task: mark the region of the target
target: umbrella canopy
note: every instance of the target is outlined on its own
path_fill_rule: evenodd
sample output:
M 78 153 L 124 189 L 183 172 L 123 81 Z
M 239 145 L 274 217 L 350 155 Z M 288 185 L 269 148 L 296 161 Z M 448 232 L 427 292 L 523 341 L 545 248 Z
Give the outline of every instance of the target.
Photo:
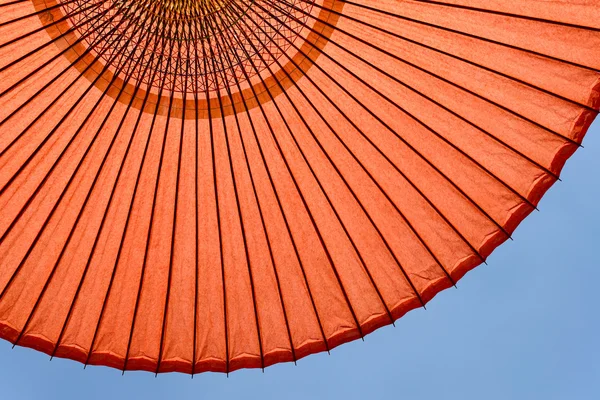
M 582 141 L 600 106 L 600 2 L 593 0 L 452 0 L 434 1 L 352 0 L 0 0 L 0 338 L 60 357 L 119 368 L 167 372 L 230 371 L 294 360 L 361 337 L 426 303 L 488 257 L 535 207 Z

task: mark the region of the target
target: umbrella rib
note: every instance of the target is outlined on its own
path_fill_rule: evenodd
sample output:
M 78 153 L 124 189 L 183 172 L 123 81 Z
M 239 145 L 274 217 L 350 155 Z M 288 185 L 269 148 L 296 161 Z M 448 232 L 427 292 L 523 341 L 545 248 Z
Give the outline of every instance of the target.
M 59 8 L 75 2 L 79 0 L 69 0 L 64 2 L 55 4 L 55 5 L 35 11 L 29 14 L 22 15 L 16 18 L 2 22 L 0 22 L 0 28 L 23 20 L 32 17 L 39 15 L 54 9 Z M 93 4 L 96 4 L 98 8 L 102 4 L 99 2 Z
M 107 8 L 102 14 L 93 16 L 87 19 L 82 20 L 78 24 L 74 24 L 64 32 L 32 50 L 25 54 L 0 67 L 0 73 L 5 71 L 35 54 L 44 48 L 66 37 L 70 34 L 75 32 L 87 24 L 101 17 L 109 11 Z M 85 37 L 83 35 L 75 41 L 75 43 L 69 45 L 66 49 L 62 50 L 59 54 L 60 55 L 71 49 Z M 47 65 L 48 61 L 38 68 L 38 70 Z M 57 57 L 53 56 L 52 60 Z M 75 62 L 71 63 L 75 65 Z
M 230 369 L 229 338 L 227 308 L 227 301 L 225 279 L 225 272 L 223 254 L 221 224 L 216 167 L 214 137 L 213 118 L 211 109 L 211 105 L 209 87 L 210 89 L 207 64 L 207 51 L 203 42 L 202 48 L 204 69 L 205 85 L 205 91 L 208 114 L 209 126 L 209 132 L 211 152 L 212 174 L 215 203 L 215 209 L 217 221 L 217 225 L 219 244 L 219 260 L 221 272 L 223 309 L 225 349 L 225 371 L 228 376 Z M 215 74 L 215 80 L 214 84 L 218 91 L 218 81 Z M 209 48 L 210 46 L 210 38 L 205 34 Z M 201 7 L 206 11 L 206 5 L 204 2 Z M 201 25 L 202 32 L 206 32 L 204 25 Z
M 521 51 L 544 58 L 564 63 L 590 71 L 600 72 L 600 69 L 588 66 L 564 59 L 514 45 L 502 42 L 446 27 L 412 18 L 407 17 L 388 11 L 382 10 L 362 4 L 357 3 L 347 0 L 340 0 L 347 4 L 388 16 L 425 26 L 436 28 L 441 30 L 476 39 L 504 47 Z M 315 3 L 315 6 L 337 15 L 354 20 L 366 26 L 370 25 L 369 23 L 349 16 L 319 5 Z M 384 28 L 373 26 L 376 29 L 383 32 L 387 32 Z M 408 39 L 396 34 L 389 33 L 404 40 Z M 299 0 L 306 3 L 311 0 Z
M 229 169 L 232 179 L 233 184 L 238 217 L 239 218 L 247 267 L 251 289 L 252 298 L 257 334 L 262 370 L 265 366 L 262 339 L 257 306 L 256 301 L 256 296 L 251 263 L 247 242 L 247 234 L 244 227 L 243 214 L 241 208 L 235 174 L 233 167 L 233 163 L 232 159 L 224 110 L 221 96 L 217 96 L 221 114 L 221 118 L 224 129 L 224 134 L 229 163 Z M 213 33 L 217 47 L 222 50 L 221 45 L 222 36 L 216 34 L 215 28 L 209 20 L 207 24 Z M 216 69 L 214 53 L 211 46 L 213 70 L 216 76 Z M 226 90 L 233 104 L 233 98 L 230 91 L 229 86 L 225 84 Z M 237 128 L 239 133 L 239 123 L 237 113 L 234 113 Z M 225 71 L 221 70 L 223 82 L 226 82 L 227 78 Z M 224 65 L 220 50 L 219 57 L 222 66 Z M 211 16 L 214 20 L 214 13 L 210 13 Z
M 120 130 L 117 130 L 113 136 L 107 150 L 97 171 L 83 204 L 79 210 L 75 221 L 73 225 L 57 259 L 54 264 L 48 277 L 25 323 L 13 345 L 17 345 L 26 331 L 48 287 L 49 286 L 61 260 L 64 255 L 82 216 L 97 182 L 100 176 L 107 159 L 119 134 Z M 100 134 L 118 102 L 118 99 L 123 92 L 124 86 L 122 86 L 118 95 L 115 99 L 110 109 L 106 114 L 101 124 L 97 130 L 96 135 Z M 110 83 L 103 92 L 102 95 L 90 112 L 90 116 L 94 112 L 96 108 L 100 103 L 112 85 L 116 80 L 118 75 L 126 64 L 123 64 L 115 73 Z M 74 177 L 79 169 L 79 165 L 83 163 L 88 153 L 86 152 L 82 158 L 78 167 L 71 177 Z M 127 71 L 127 81 L 129 78 L 129 74 L 133 69 Z M 71 180 L 70 180 L 64 191 L 70 186 Z M 58 199 L 57 204 L 61 202 L 62 196 Z M 121 61 L 123 60 L 124 52 L 121 55 Z M 131 138 L 134 137 L 132 132 Z M 26 261 L 25 257 L 22 262 Z M 88 147 L 91 149 L 92 145 Z
M 456 283 L 444 266 L 404 214 L 394 202 L 385 190 L 359 159 L 351 150 L 328 121 L 324 117 L 320 111 L 315 107 L 313 103 L 295 81 L 291 77 L 287 71 L 279 64 L 279 66 L 286 74 L 306 100 L 352 157 L 386 198 L 391 206 L 395 209 L 423 246 L 440 267 L 454 287 Z M 394 254 L 373 220 L 348 183 L 316 137 L 311 130 L 311 133 L 316 142 L 343 180 L 357 202 L 374 227 L 388 248 L 388 250 L 392 256 Z M 305 76 L 309 81 L 336 109 L 373 147 L 377 148 L 375 145 L 362 131 L 326 94 L 321 87 L 314 82 L 309 76 Z M 474 253 L 478 254 L 478 252 L 466 239 L 443 215 L 434 205 L 429 203 L 444 220 L 461 238 L 470 248 Z M 399 173 L 416 189 L 421 196 L 427 200 L 423 193 L 414 185 L 403 172 L 396 168 Z M 291 61 L 296 68 L 301 68 L 292 58 Z M 393 166 L 393 162 L 382 153 L 386 160 Z M 479 255 L 483 262 L 483 256 Z M 398 259 L 395 263 L 399 264 Z
M 37 90 L 34 94 L 21 104 L 0 122 L 0 126 L 4 124 L 24 107 L 36 98 L 40 94 L 49 87 L 65 73 L 69 71 L 75 65 L 91 52 L 93 48 L 101 42 L 103 38 L 98 38 L 87 48 L 70 64 L 63 69 L 59 74 L 55 76 L 41 88 Z M 75 46 L 92 32 L 92 28 L 89 28 L 81 37 L 68 47 L 61 51 L 45 62 L 35 70 L 32 71 L 11 86 L 0 93 L 0 97 L 2 97 L 19 86 L 66 52 Z M 62 94 L 70 88 L 80 77 L 79 75 L 57 98 L 62 96 Z M 114 16 L 99 27 L 101 29 L 107 26 L 114 18 Z M 84 75 L 93 63 L 90 63 L 80 75 Z M 97 18 L 102 17 L 107 11 L 96 17 Z M 101 51 L 103 52 L 107 50 L 105 46 Z M 4 153 L 5 148 L 0 155 Z M 114 32 L 114 29 L 110 32 L 110 33 Z
M 168 128 L 172 106 L 175 87 L 175 80 L 173 78 L 171 94 L 169 100 L 166 126 L 164 130 L 160 155 L 157 167 L 157 175 L 152 198 L 153 197 L 148 230 L 146 237 L 146 242 L 141 272 L 135 305 L 124 363 L 123 372 L 127 369 L 133 336 L 134 334 L 145 275 L 153 228 L 153 224 L 159 187 L 162 175 L 161 171 L 163 162 L 168 132 Z M 173 46 L 169 46 L 169 55 L 167 58 L 167 66 L 165 69 L 164 80 L 160 87 L 159 99 L 161 96 L 166 82 L 166 78 L 172 60 Z M 158 103 L 155 109 L 152 127 L 149 134 L 152 133 L 159 107 Z M 169 34 L 172 33 L 173 24 L 169 22 Z
M 528 161 L 554 178 L 558 180 L 559 176 L 534 160 L 511 146 L 479 126 L 458 113 L 414 88 L 396 77 L 359 56 L 359 55 L 333 40 L 328 39 L 329 42 L 373 68 L 399 84 L 407 88 L 416 94 L 435 104 L 441 108 L 475 128 Z M 428 74 L 472 95 L 482 98 L 475 93 L 467 89 L 412 63 L 408 62 L 389 52 L 379 48 L 372 43 L 368 41 L 341 29 L 336 30 L 395 59 L 410 66 Z M 326 36 L 320 32 L 309 27 L 307 24 L 298 20 L 296 21 L 319 36 L 326 38 Z M 320 19 L 313 17 L 317 21 L 331 27 L 335 27 L 329 23 Z M 561 135 L 561 139 L 568 139 L 569 142 L 580 147 L 580 144 Z M 578 106 L 585 107 L 581 104 L 577 103 Z M 311 13 L 306 15 L 312 17 Z M 485 98 L 484 101 L 488 102 Z
M 53 21 L 46 25 L 43 25 L 18 37 L 12 39 L 6 42 L 0 44 L 0 49 L 15 43 L 39 32 L 46 30 L 50 27 L 66 21 L 70 18 L 78 14 L 82 13 L 86 11 L 95 9 L 100 7 L 100 3 L 95 3 L 85 8 L 81 9 L 74 13 L 65 15 L 59 19 Z M 104 11 L 107 11 L 117 6 L 114 4 L 108 9 Z M 95 19 L 94 17 L 89 20 Z
M 312 214 L 305 198 L 286 158 L 275 134 L 272 134 L 273 138 L 279 153 L 291 177 L 297 192 L 310 219 L 313 228 L 326 255 L 329 264 L 336 278 L 339 287 L 347 304 L 349 310 L 354 320 L 357 329 L 361 337 L 364 337 L 361 326 L 357 319 L 356 314 L 338 272 L 329 250 L 326 245 L 321 232 Z M 270 91 L 267 90 L 271 98 L 274 105 L 282 119 L 287 131 L 293 136 L 291 129 L 280 108 L 276 101 L 271 95 Z M 255 49 L 257 54 L 265 65 L 269 66 L 260 52 Z M 260 78 L 259 72 L 254 64 L 252 64 L 255 68 L 257 74 Z M 249 17 L 258 27 L 260 25 L 253 19 Z M 268 37 L 268 35 L 261 27 L 259 29 Z M 319 180 L 312 174 L 318 184 L 320 185 Z M 253 42 L 248 40 L 251 46 L 255 47 Z M 255 32 L 253 32 L 254 36 L 260 41 Z M 267 50 L 272 57 L 275 58 L 269 50 Z M 269 87 L 263 82 L 264 87 Z M 245 20 L 244 25 L 248 26 Z M 307 164 L 310 169 L 311 167 Z
M 267 245 L 276 280 L 280 302 L 282 306 L 291 351 L 294 363 L 297 360 L 290 327 L 285 304 L 281 288 L 280 278 L 276 266 L 271 244 L 271 240 L 267 230 L 261 205 L 258 196 L 250 165 L 241 131 L 238 131 L 247 167 L 250 177 L 253 189 L 254 197 L 257 203 L 262 226 L 264 232 L 267 239 Z M 249 114 L 249 110 L 246 103 L 242 102 L 252 130 L 256 136 L 256 129 L 252 118 Z M 239 91 L 242 91 L 238 77 L 234 74 L 236 85 Z M 238 54 L 234 52 L 234 55 L 237 59 L 239 66 L 242 62 Z M 230 35 L 229 36 L 228 40 L 230 44 L 233 44 Z M 249 54 L 246 50 L 246 57 L 250 58 Z M 234 103 L 232 95 L 230 97 L 233 105 Z M 238 44 L 240 44 L 239 38 L 237 38 Z M 232 66 L 231 61 L 229 66 Z M 244 49 L 241 45 L 240 48 Z M 221 19 L 223 18 L 219 15 Z
M 116 272 L 122 252 L 125 237 L 128 230 L 131 215 L 142 171 L 145 164 L 147 152 L 149 147 L 151 132 L 160 102 L 161 97 L 159 94 L 150 130 L 148 133 L 136 179 L 127 215 L 116 258 L 114 262 L 110 280 L 103 301 L 102 307 L 97 321 L 89 351 L 84 364 L 84 369 L 89 363 L 90 359 L 104 314 L 107 302 L 110 295 L 116 274 Z M 151 92 L 147 90 L 142 103 L 142 111 L 145 107 Z M 143 113 L 139 112 L 133 131 L 137 131 Z M 154 68 L 153 71 L 151 81 L 155 79 L 159 68 Z M 134 94 L 140 87 L 140 82 L 137 83 Z M 158 64 L 162 63 L 163 55 L 161 53 Z M 87 263 L 91 262 L 91 256 Z M 166 40 L 163 36 L 163 42 Z M 162 94 L 162 89 L 159 93 Z M 134 97 L 130 100 L 133 101 Z
M 413 0 L 422 3 L 426 3 L 430 4 L 467 10 L 493 14 L 507 17 L 511 17 L 521 19 L 558 25 L 573 28 L 581 29 L 596 32 L 600 32 L 600 28 L 575 24 L 553 20 L 550 19 L 538 18 L 525 15 L 499 11 L 457 4 L 452 4 L 440 1 L 424 0 Z
M 476 160 L 436 131 L 427 125 L 415 116 L 386 96 L 363 79 L 358 76 L 328 54 L 319 49 L 313 44 L 312 46 L 324 55 L 374 92 L 431 132 L 443 141 L 468 159 L 478 167 L 504 186 L 510 191 L 526 203 L 533 209 L 538 209 L 528 198 L 524 196 L 482 165 Z M 489 219 L 510 239 L 510 234 L 506 231 L 504 227 L 489 216 L 480 206 L 464 193 L 460 193 L 468 199 Z M 348 92 L 342 85 L 338 83 L 332 78 L 329 78 L 346 92 Z M 362 61 L 376 69 L 374 66 L 357 56 Z M 414 89 L 414 92 L 427 99 L 429 99 Z M 554 174 L 550 173 L 557 180 L 559 178 Z M 397 82 L 407 87 L 409 87 L 400 81 Z M 362 105 L 357 99 L 356 101 Z M 300 50 L 295 46 L 298 51 Z M 325 74 L 329 76 L 325 71 Z
M 336 80 L 319 65 L 315 63 L 314 65 L 364 109 L 404 143 L 416 154 L 448 181 L 453 187 L 475 206 L 478 210 L 504 233 L 510 239 L 510 235 L 503 226 L 494 219 L 477 203 L 472 199 L 454 182 L 448 177 L 436 166 L 407 141 L 394 131 L 395 130 L 361 102 L 343 85 Z M 432 128 L 389 98 L 353 72 L 326 53 L 320 50 L 313 44 L 310 45 L 319 51 L 325 56 L 360 82 L 422 126 L 458 151 L 464 155 L 483 170 L 493 176 L 490 172 L 449 141 Z M 298 52 L 308 58 L 308 55 L 294 44 L 290 39 L 284 37 Z M 530 201 L 518 193 L 514 193 L 527 203 L 533 209 L 537 208 Z M 507 189 L 513 191 L 509 185 Z M 504 181 L 497 179 L 501 184 Z
M 12 0 L 14 1 L 5 2 L 7 3 L 2 3 L 0 4 L 0 8 L 5 7 L 11 6 L 22 3 L 26 2 L 30 2 L 32 0 Z
M 173 220 L 171 238 L 169 266 L 166 295 L 163 316 L 158 357 L 155 375 L 159 373 L 160 369 L 160 365 L 163 357 L 164 345 L 166 330 L 167 317 L 171 288 L 175 239 L 177 223 L 177 206 L 179 195 L 179 190 L 181 166 L 181 160 L 182 156 L 185 113 L 185 92 L 184 90 L 182 112 L 183 112 L 178 153 L 178 159 L 176 181 L 176 186 L 174 190 L 175 197 L 174 201 Z M 165 143 L 168 132 L 171 118 L 172 105 L 176 88 L 177 79 L 173 76 L 169 107 L 167 114 L 167 120 L 165 128 Z M 181 45 L 182 41 L 179 36 L 180 32 L 176 30 L 174 40 L 178 41 L 178 52 L 175 67 L 176 71 L 180 70 L 181 50 Z M 160 170 L 162 166 L 162 161 L 159 165 Z M 150 242 L 150 235 L 148 240 Z
M 121 8 L 116 5 L 118 3 L 114 3 L 100 14 L 96 14 L 73 25 L 65 31 L 50 40 L 30 51 L 26 54 L 13 60 L 9 63 L 0 67 L 0 72 L 3 72 L 7 69 L 23 61 L 44 48 L 56 42 L 61 39 L 65 38 L 69 35 L 76 32 L 81 28 L 87 24 L 92 24 L 113 9 L 120 10 Z M 37 69 L 34 73 L 41 69 L 57 58 L 75 47 L 79 43 L 88 36 L 89 32 L 87 31 L 96 30 L 104 26 L 104 24 L 99 27 L 90 27 L 71 44 L 40 66 Z M 81 9 L 71 15 L 67 14 L 68 18 L 84 11 L 100 7 L 101 3 L 97 5 Z M 77 61 L 73 61 L 66 69 L 67 70 L 73 65 L 75 65 Z M 61 19 L 54 22 L 55 24 L 65 19 L 62 17 Z M 6 93 L 10 90 L 6 89 L 2 94 Z M 133 12 L 136 10 L 134 5 Z M 114 19 L 115 15 L 110 19 Z M 53 24 L 45 26 L 48 27 Z M 4 46 L 3 43 L 0 48 Z
M 199 90 L 199 78 L 198 73 L 199 69 L 198 56 L 198 48 L 194 45 L 194 84 L 195 88 L 194 93 L 195 115 L 195 213 L 196 211 L 195 220 L 195 280 L 194 303 L 193 319 L 194 323 L 193 328 L 193 343 L 192 366 L 192 379 L 196 371 L 197 345 L 197 328 L 198 322 L 197 318 L 198 298 L 199 264 L 199 247 L 198 243 L 199 239 L 199 201 L 198 197 L 199 187 L 199 158 L 198 154 L 199 140 L 199 100 L 198 96 Z M 194 29 L 192 35 L 197 41 L 199 37 L 198 25 L 194 23 Z M 186 106 L 184 101 L 183 107 Z M 195 15 L 198 15 L 197 10 Z

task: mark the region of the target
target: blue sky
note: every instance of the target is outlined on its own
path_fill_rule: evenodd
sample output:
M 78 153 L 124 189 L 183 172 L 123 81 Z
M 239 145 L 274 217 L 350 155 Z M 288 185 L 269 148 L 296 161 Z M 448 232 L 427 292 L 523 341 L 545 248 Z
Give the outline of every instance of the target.
M 489 265 L 477 268 L 460 281 L 457 289 L 450 289 L 440 294 L 423 310 L 415 310 L 397 322 L 395 327 L 386 327 L 366 337 L 365 341 L 349 343 L 333 350 L 331 354 L 313 355 L 299 361 L 297 366 L 286 364 L 269 367 L 264 374 L 260 370 L 236 371 L 227 378 L 224 374 L 201 374 L 192 379 L 188 376 L 177 374 L 154 375 L 140 372 L 127 372 L 123 377 L 119 371 L 103 367 L 89 367 L 85 370 L 76 362 L 58 359 L 49 362 L 46 355 L 24 348 L 11 349 L 10 343 L 0 340 L 0 399 L 85 399 L 157 398 L 192 399 L 235 397 L 255 398 L 318 399 L 334 398 L 467 399 L 562 399 L 577 400 L 600 399 L 600 287 L 600 121 L 596 121 L 587 136 L 583 148 L 567 163 L 560 182 L 551 189 L 540 204 L 540 212 L 531 215 L 515 232 L 513 241 L 502 246 L 489 258 Z

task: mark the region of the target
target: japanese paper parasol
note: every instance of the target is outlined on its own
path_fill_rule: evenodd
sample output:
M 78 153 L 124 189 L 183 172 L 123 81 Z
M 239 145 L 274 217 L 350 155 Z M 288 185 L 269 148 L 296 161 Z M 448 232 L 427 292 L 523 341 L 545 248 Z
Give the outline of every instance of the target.
M 229 371 L 295 360 L 364 336 L 422 305 L 480 263 L 514 231 L 558 177 L 565 162 L 579 146 L 600 105 L 600 2 L 596 0 L 447 0 L 437 1 L 351 0 L 0 0 L 0 336 L 13 343 L 89 364 L 163 372 Z

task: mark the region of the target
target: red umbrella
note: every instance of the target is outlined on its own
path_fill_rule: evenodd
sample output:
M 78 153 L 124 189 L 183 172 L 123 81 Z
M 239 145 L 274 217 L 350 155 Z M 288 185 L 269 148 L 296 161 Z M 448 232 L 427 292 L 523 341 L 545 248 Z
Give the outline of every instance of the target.
M 229 371 L 290 361 L 357 339 L 423 305 L 487 258 L 535 207 L 582 141 L 600 106 L 600 2 L 593 0 L 456 0 L 434 1 L 362 0 L 0 0 L 0 336 L 13 343 L 90 364 L 163 372 Z

